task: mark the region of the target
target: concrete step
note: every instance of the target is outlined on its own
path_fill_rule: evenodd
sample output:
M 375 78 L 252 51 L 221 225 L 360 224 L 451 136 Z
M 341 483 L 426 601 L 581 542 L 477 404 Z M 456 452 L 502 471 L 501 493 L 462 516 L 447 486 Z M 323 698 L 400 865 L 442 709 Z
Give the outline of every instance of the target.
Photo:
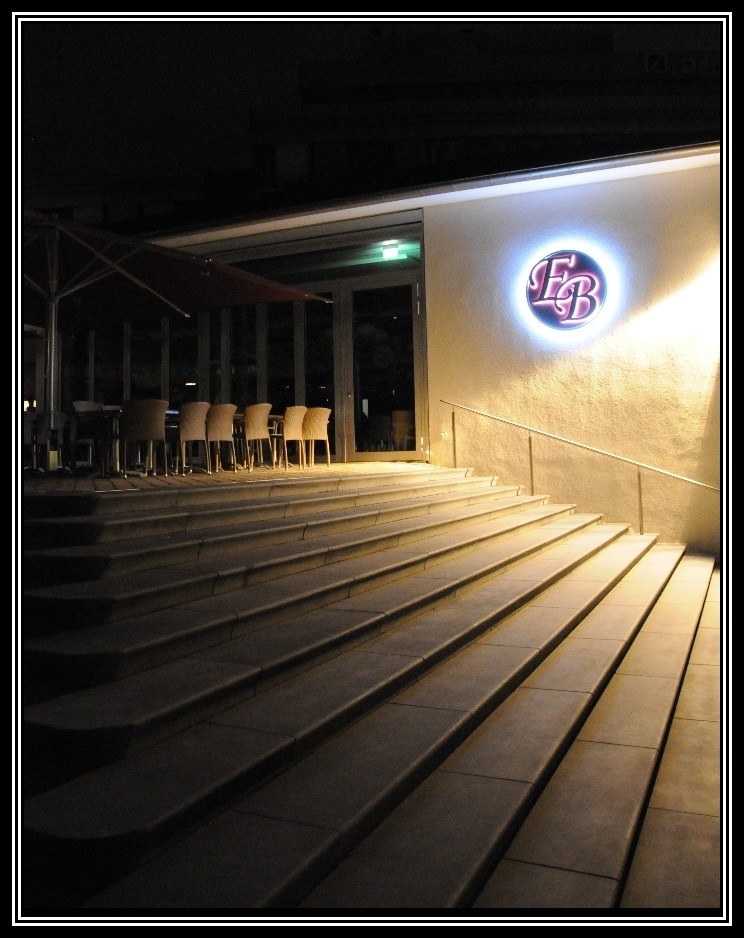
M 420 518 L 409 518 L 336 534 L 270 545 L 246 546 L 237 556 L 233 550 L 224 558 L 220 554 L 165 567 L 158 566 L 110 579 L 57 584 L 24 590 L 24 628 L 27 635 L 42 635 L 71 629 L 82 624 L 94 627 L 199 600 L 243 591 L 245 587 L 277 581 L 375 553 L 387 559 L 384 572 L 369 563 L 375 574 L 358 571 L 355 576 L 361 583 L 379 575 L 399 576 L 422 562 L 437 562 L 455 551 L 471 549 L 492 538 L 504 537 L 526 524 L 541 525 L 555 516 L 572 512 L 573 505 L 534 505 L 531 496 L 520 496 L 512 500 L 498 499 L 484 507 L 440 512 Z
M 707 559 L 682 557 L 684 548 L 666 544 L 643 553 L 627 575 L 572 626 L 567 588 L 608 569 L 602 554 L 486 632 L 479 639 L 257 789 L 83 903 L 87 910 L 165 909 L 432 910 L 616 909 L 621 880 L 654 778 L 700 613 Z M 530 648 L 525 631 L 539 644 L 558 626 L 537 667 L 508 677 L 504 654 Z M 369 652 L 383 648 L 385 636 L 370 644 Z M 385 651 L 392 652 L 401 636 L 395 635 Z
M 104 624 L 27 638 L 24 643 L 24 696 L 28 704 L 80 688 L 116 680 L 201 651 L 231 639 L 282 624 L 301 613 L 306 615 L 382 584 L 400 582 L 403 589 L 406 576 L 438 566 L 442 575 L 450 568 L 443 565 L 450 559 L 460 575 L 474 581 L 500 572 L 506 565 L 556 541 L 562 536 L 599 520 L 597 515 L 575 515 L 565 506 L 541 506 L 478 528 L 476 540 L 466 540 L 459 530 L 418 542 L 317 567 L 278 581 L 264 581 L 259 578 L 241 588 Z M 419 604 L 451 594 L 453 585 L 441 579 L 424 598 L 412 593 L 403 608 L 409 613 Z M 333 644 L 321 626 L 318 638 L 325 651 L 333 649 Z M 471 551 L 478 551 L 472 563 L 463 564 L 461 558 Z M 363 628 L 361 622 L 350 622 L 349 628 Z
M 596 525 L 596 516 L 573 516 L 515 535 L 502 544 L 484 544 L 478 551 L 411 572 L 404 580 L 389 581 L 291 619 L 246 631 L 241 635 L 121 679 L 29 705 L 23 710 L 27 784 L 48 785 L 136 751 L 260 692 L 265 687 L 340 651 L 348 645 L 457 595 L 459 591 L 493 578 L 521 558 L 536 554 L 559 542 L 563 545 L 556 577 L 626 531 L 625 525 Z M 547 559 L 539 564 L 545 573 L 548 569 Z M 531 589 L 544 588 L 543 580 Z
M 633 841 L 659 761 L 706 594 L 713 561 L 683 556 L 659 598 L 655 566 L 674 560 L 676 549 L 656 548 L 603 601 L 479 728 L 300 903 L 303 908 L 448 908 L 527 909 L 550 908 L 614 908 Z M 636 600 L 647 590 L 647 605 L 628 604 L 631 586 Z M 607 658 L 619 663 L 609 670 Z
M 97 543 L 79 540 L 80 530 L 66 531 L 67 538 L 77 541 L 69 546 L 24 549 L 25 587 L 107 578 L 212 557 L 225 557 L 252 547 L 312 539 L 328 534 L 374 527 L 384 523 L 434 515 L 456 510 L 460 519 L 479 520 L 496 501 L 503 511 L 544 500 L 545 496 L 518 496 L 518 486 L 477 486 L 467 483 L 451 483 L 427 483 L 408 493 L 410 497 L 389 498 L 395 490 L 379 492 L 378 498 L 371 492 L 303 498 L 259 500 L 230 509 L 164 513 L 154 517 L 150 512 L 128 524 L 125 519 L 104 519 Z M 60 527 L 74 521 L 89 525 L 88 519 L 56 520 Z
M 83 579 L 49 586 L 43 600 L 24 592 L 22 779 L 24 809 L 22 903 L 25 911 L 77 910 L 89 915 L 289 909 L 314 919 L 322 909 L 471 909 L 479 917 L 494 910 L 720 908 L 720 685 L 720 612 L 711 560 L 567 506 L 515 500 L 520 490 L 457 471 L 450 477 L 425 464 L 337 479 L 340 472 L 245 478 L 105 480 L 86 496 L 36 505 L 31 514 L 73 532 L 71 556 L 87 559 Z M 194 561 L 173 564 L 165 546 L 170 537 L 185 552 L 193 540 L 205 544 L 214 577 L 206 596 L 188 586 L 168 605 L 104 622 L 105 590 L 137 595 L 140 585 L 179 577 Z M 132 518 L 157 517 L 174 528 L 164 538 L 156 525 L 127 528 L 128 508 Z M 492 520 L 474 519 L 496 494 L 503 500 Z M 257 553 L 232 552 L 249 527 Z M 65 553 L 48 543 L 35 547 L 34 560 Z M 53 624 L 32 620 L 28 610 L 36 602 Z M 706 599 L 696 627 L 694 609 L 707 576 Z M 93 545 L 73 542 L 87 526 Z M 554 856 L 538 853 L 553 838 Z M 153 569 L 137 569 L 148 555 Z
M 728 640 L 722 635 L 720 567 L 714 567 L 703 610 L 657 773 L 625 876 L 617 908 L 624 910 L 639 910 L 638 914 L 654 910 L 723 910 L 727 886 L 722 874 L 722 861 L 730 847 L 723 796 L 730 784 L 726 771 L 730 756 L 721 744 L 729 737 L 722 716 L 722 665 L 730 664 L 724 650 Z
M 86 885 L 132 872 L 175 837 L 190 850 L 190 839 L 180 840 L 185 829 L 244 796 L 284 765 L 310 766 L 317 753 L 340 746 L 345 756 L 332 755 L 325 767 L 327 811 L 347 811 L 344 824 L 267 822 L 275 859 L 262 854 L 263 837 L 256 829 L 245 842 L 258 862 L 266 864 L 266 878 L 244 884 L 243 906 L 296 902 L 310 889 L 305 873 L 292 870 L 292 885 L 279 889 L 270 880 L 279 857 L 283 865 L 307 867 L 308 857 L 300 841 L 311 851 L 315 881 L 341 858 L 337 850 L 366 833 L 517 687 L 651 548 L 655 537 L 627 534 L 627 526 L 594 524 L 591 529 L 567 535 L 485 580 L 468 575 L 449 600 L 418 608 L 419 614 L 385 628 L 374 638 L 278 684 L 190 728 L 26 800 L 26 830 L 35 864 L 34 883 L 62 885 L 69 902 Z M 385 613 L 394 597 L 373 590 L 351 597 L 337 609 Z M 224 825 L 237 831 L 244 822 L 239 808 L 236 819 L 220 814 L 193 835 Z M 367 731 L 367 741 L 345 750 L 347 735 Z M 435 695 L 418 699 L 431 668 Z M 622 642 L 613 640 L 603 659 L 609 668 Z M 482 637 L 506 616 L 503 630 L 490 641 Z M 437 568 L 417 573 L 423 579 L 446 572 Z M 319 776 L 306 792 L 320 796 Z M 370 759 L 379 763 L 374 773 L 361 768 Z M 347 793 L 339 804 L 329 794 L 344 789 Z M 583 562 L 575 554 L 579 540 L 584 546 Z M 161 892 L 161 901 L 168 905 L 172 889 Z M 379 788 L 381 771 L 388 781 Z M 461 557 L 464 566 L 475 558 Z
M 388 468 L 382 471 L 350 472 L 347 465 L 341 473 L 332 468 L 326 472 L 298 473 L 280 479 L 275 472 L 265 478 L 258 472 L 225 473 L 219 485 L 214 478 L 209 483 L 181 486 L 177 477 L 168 483 L 162 478 L 156 488 L 144 488 L 125 482 L 126 488 L 110 488 L 105 491 L 37 491 L 24 495 L 24 523 L 36 518 L 46 519 L 123 514 L 128 515 L 143 511 L 150 512 L 185 510 L 211 506 L 220 508 L 268 497 L 287 498 L 297 494 L 307 498 L 313 494 L 353 492 L 360 490 L 388 488 L 394 491 L 427 481 L 440 482 L 447 480 L 456 482 L 473 476 L 470 468 L 448 469 L 423 463 L 407 465 L 404 471 Z M 498 484 L 497 477 L 477 477 L 488 479 L 491 484 Z
M 23 523 L 24 549 L 60 547 L 111 544 L 162 535 L 180 535 L 223 526 L 234 526 L 248 522 L 264 522 L 338 510 L 403 501 L 421 497 L 452 494 L 519 494 L 520 485 L 501 486 L 491 478 L 460 475 L 453 477 L 443 472 L 441 477 L 430 478 L 429 474 L 416 473 L 407 485 L 373 484 L 374 477 L 363 478 L 363 484 L 352 487 L 347 485 L 330 488 L 330 480 L 325 480 L 325 489 L 316 492 L 316 482 L 305 492 L 296 483 L 230 487 L 216 501 L 214 488 L 201 488 L 180 493 L 168 500 L 157 492 L 151 504 L 144 507 L 143 496 L 151 493 L 121 492 L 96 493 L 105 505 L 114 505 L 118 510 L 97 510 L 89 514 L 82 508 L 94 495 L 77 496 L 83 504 L 77 507 L 70 496 L 60 496 L 70 509 L 78 507 L 80 514 L 62 514 L 59 505 L 51 516 L 31 514 Z M 123 511 L 119 507 L 123 496 L 129 510 Z

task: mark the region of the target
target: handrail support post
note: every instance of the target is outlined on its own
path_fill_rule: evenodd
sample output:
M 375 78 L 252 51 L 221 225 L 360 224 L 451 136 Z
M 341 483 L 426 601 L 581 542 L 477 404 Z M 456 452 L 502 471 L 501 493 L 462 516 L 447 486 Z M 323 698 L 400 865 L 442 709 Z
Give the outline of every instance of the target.
M 528 431 L 529 466 L 530 484 L 530 494 L 534 496 L 535 492 L 534 481 L 534 468 L 533 455 L 532 434 Z
M 641 471 L 639 467 L 637 471 L 638 487 L 639 509 L 639 533 L 644 534 L 643 505 Z

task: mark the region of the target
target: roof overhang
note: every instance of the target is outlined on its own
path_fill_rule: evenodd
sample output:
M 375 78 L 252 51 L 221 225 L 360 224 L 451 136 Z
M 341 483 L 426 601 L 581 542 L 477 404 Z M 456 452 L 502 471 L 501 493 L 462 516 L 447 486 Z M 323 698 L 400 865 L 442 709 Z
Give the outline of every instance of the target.
M 502 197 L 527 192 L 542 191 L 646 175 L 685 171 L 702 167 L 720 165 L 720 142 L 708 144 L 628 155 L 620 157 L 545 167 L 527 171 L 456 181 L 447 184 L 378 194 L 372 197 L 340 203 L 331 203 L 276 215 L 248 218 L 214 226 L 154 237 L 155 243 L 180 248 L 188 248 L 198 253 L 224 253 L 249 243 L 277 243 L 326 234 L 343 228 L 352 229 L 363 221 L 367 228 L 379 222 L 379 227 L 388 227 L 394 219 L 412 218 L 431 206 Z

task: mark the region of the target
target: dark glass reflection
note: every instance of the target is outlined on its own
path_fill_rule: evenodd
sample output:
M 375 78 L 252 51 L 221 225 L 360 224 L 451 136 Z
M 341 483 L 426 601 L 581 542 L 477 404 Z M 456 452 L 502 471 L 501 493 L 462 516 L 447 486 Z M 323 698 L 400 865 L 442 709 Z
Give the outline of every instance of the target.
M 414 425 L 415 401 L 414 392 L 412 286 L 403 286 L 355 291 L 353 295 L 354 404 L 356 451 L 395 450 L 416 450 Z
M 259 403 L 257 396 L 257 358 L 256 335 L 256 306 L 234 308 L 232 312 L 231 323 L 232 376 L 232 400 L 242 411 L 247 404 Z
M 274 412 L 282 413 L 286 407 L 295 404 L 294 353 L 294 311 L 292 303 L 273 303 L 269 305 L 268 324 L 267 358 L 269 403 L 272 403 Z
M 170 405 L 177 409 L 182 403 L 205 399 L 204 392 L 198 385 L 198 320 L 196 316 L 188 318 L 182 317 L 172 318 L 170 328 Z

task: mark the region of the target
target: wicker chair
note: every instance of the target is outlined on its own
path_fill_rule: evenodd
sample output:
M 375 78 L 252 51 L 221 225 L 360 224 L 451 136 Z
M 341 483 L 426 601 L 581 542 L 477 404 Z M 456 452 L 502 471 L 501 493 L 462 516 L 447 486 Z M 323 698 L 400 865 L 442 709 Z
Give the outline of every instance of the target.
M 220 443 L 227 443 L 231 452 L 233 472 L 237 472 L 237 461 L 234 435 L 235 431 L 235 424 L 234 420 L 238 405 L 227 403 L 222 404 L 214 404 L 209 407 L 206 417 L 206 431 L 208 448 L 215 447 L 214 461 L 210 459 L 214 472 L 222 471 L 222 465 L 220 449 Z
M 304 469 L 306 464 L 305 453 L 305 438 L 303 434 L 303 422 L 307 408 L 303 405 L 291 405 L 286 408 L 281 429 L 282 437 L 282 456 L 285 468 L 288 472 L 289 467 L 288 448 L 288 443 L 295 442 L 297 449 L 299 467 Z
M 263 445 L 266 440 L 272 458 L 272 465 L 275 461 L 275 457 L 269 425 L 269 417 L 273 406 L 269 403 L 257 403 L 244 407 L 244 420 L 241 432 L 241 436 L 244 447 L 244 467 L 252 471 L 254 467 L 256 452 L 258 456 L 260 465 L 264 463 L 264 452 Z
M 145 471 L 157 475 L 157 445 L 162 442 L 163 452 L 164 475 L 168 476 L 168 450 L 165 424 L 168 401 L 155 399 L 126 400 L 122 404 L 119 426 L 120 441 L 123 453 L 123 474 L 126 478 L 128 467 L 128 444 L 147 444 L 147 455 L 145 461 Z
M 306 465 L 312 468 L 315 464 L 315 442 L 324 442 L 327 466 L 330 468 L 329 422 L 332 409 L 324 407 L 309 407 L 303 419 L 303 435 L 307 448 Z
M 179 462 L 182 476 L 186 474 L 187 468 L 186 456 L 188 443 L 197 443 L 203 446 L 206 473 L 211 474 L 211 464 L 206 423 L 207 414 L 211 406 L 209 402 L 197 401 L 182 404 L 179 411 L 178 434 L 178 454 L 176 460 L 176 470 L 178 474 Z M 188 471 L 192 471 L 190 466 Z

